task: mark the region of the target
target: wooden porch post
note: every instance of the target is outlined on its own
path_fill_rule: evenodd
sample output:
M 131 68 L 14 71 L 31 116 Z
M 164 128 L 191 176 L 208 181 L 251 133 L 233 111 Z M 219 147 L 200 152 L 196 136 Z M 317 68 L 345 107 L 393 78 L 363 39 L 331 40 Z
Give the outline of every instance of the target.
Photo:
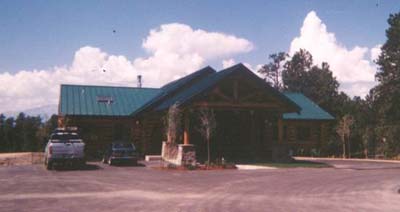
M 58 122 L 57 120 L 58 125 L 57 123 L 58 127 L 65 127 L 65 117 L 63 116 L 58 116 Z
M 283 143 L 283 122 L 282 117 L 279 117 L 278 122 L 278 143 Z
M 189 124 L 189 116 L 188 112 L 185 112 L 184 117 L 184 128 L 183 143 L 186 144 L 190 144 L 189 135 L 189 129 L 190 131 Z

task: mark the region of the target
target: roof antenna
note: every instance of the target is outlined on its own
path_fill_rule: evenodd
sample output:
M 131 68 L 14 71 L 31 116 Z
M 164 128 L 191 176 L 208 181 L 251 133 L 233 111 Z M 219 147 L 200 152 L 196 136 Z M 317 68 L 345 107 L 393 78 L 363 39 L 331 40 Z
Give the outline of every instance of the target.
M 142 75 L 138 75 L 137 78 L 137 84 L 138 82 L 137 86 L 138 88 L 142 88 Z

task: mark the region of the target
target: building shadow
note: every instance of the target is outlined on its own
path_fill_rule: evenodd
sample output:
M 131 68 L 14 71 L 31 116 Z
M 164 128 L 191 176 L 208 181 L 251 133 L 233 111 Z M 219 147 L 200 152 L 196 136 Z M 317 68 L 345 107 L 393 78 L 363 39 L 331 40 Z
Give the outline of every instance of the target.
M 55 165 L 53 168 L 54 170 L 59 171 L 93 171 L 102 169 L 102 167 L 96 164 L 88 163 L 82 166 L 64 165 Z

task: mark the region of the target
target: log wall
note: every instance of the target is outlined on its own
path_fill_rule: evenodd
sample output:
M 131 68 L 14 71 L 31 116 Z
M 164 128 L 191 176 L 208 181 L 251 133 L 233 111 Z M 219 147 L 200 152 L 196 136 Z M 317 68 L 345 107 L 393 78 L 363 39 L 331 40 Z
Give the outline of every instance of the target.
M 284 132 L 284 143 L 296 153 L 298 150 L 303 149 L 305 153 L 309 153 L 312 149 L 320 149 L 322 145 L 326 144 L 329 137 L 329 122 L 327 121 L 295 120 L 285 120 L 283 124 Z M 303 137 L 299 134 L 308 134 L 304 131 L 308 130 L 310 135 Z

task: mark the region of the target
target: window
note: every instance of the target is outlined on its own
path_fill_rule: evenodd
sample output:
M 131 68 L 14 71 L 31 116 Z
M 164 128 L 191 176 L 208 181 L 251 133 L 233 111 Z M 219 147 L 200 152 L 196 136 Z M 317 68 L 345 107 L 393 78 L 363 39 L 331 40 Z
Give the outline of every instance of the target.
M 112 101 L 114 101 L 112 96 L 98 96 L 96 97 L 97 101 L 97 102 L 102 103 L 107 103 L 109 104 L 114 102 Z
M 122 148 L 129 149 L 127 148 L 135 150 L 135 148 L 133 144 L 129 143 L 114 143 L 113 146 L 113 148 L 118 148 L 116 149 L 121 148 Z
M 80 142 L 80 138 L 77 133 L 61 133 L 60 132 L 52 134 L 50 139 L 52 143 L 63 143 L 67 142 L 78 143 Z

